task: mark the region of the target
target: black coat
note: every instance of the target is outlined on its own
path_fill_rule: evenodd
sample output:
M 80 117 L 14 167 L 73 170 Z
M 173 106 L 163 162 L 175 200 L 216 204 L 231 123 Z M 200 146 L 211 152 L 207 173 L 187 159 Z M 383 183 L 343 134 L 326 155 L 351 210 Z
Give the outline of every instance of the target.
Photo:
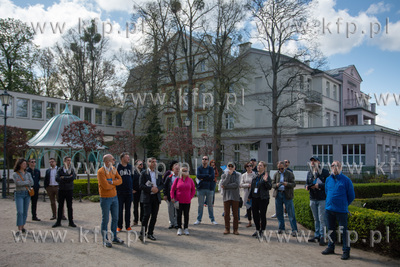
M 69 190 L 73 190 L 74 184 L 74 182 L 72 182 L 76 179 L 76 175 L 74 170 L 72 167 L 70 175 L 65 172 L 63 167 L 60 167 L 57 171 L 56 180 L 59 184 L 59 190 L 64 190 L 62 191 Z
M 33 187 L 35 191 L 38 191 L 40 187 L 40 183 L 41 175 L 40 170 L 36 169 L 32 169 L 28 167 L 27 170 L 31 175 L 32 179 L 33 179 L 34 183 Z
M 309 190 L 310 198 L 312 200 L 326 200 L 325 185 L 326 178 L 330 176 L 329 171 L 325 169 L 322 169 L 320 173 L 318 173 L 315 177 L 312 171 L 307 172 L 306 186 L 311 186 L 316 183 L 315 182 L 318 177 L 320 181 L 318 185 L 318 189 L 316 188 L 315 187 Z
M 151 199 L 151 189 L 152 187 L 146 185 L 146 184 L 149 180 L 151 183 L 151 178 L 150 173 L 147 169 L 142 171 L 140 176 L 139 183 L 139 187 L 141 191 L 140 202 L 143 203 L 150 203 Z M 157 194 L 156 194 L 159 201 L 160 204 L 161 202 L 161 190 L 163 190 L 164 186 L 163 182 L 162 181 L 162 176 L 157 170 L 156 173 L 156 183 L 158 190 Z
M 265 171 L 263 174 L 259 175 L 259 174 L 252 180 L 250 193 L 249 195 L 249 199 L 251 199 L 257 197 L 263 199 L 269 199 L 270 197 L 269 191 L 271 190 L 272 186 L 272 181 L 268 172 L 268 176 L 267 181 L 268 182 L 264 181 L 263 176 L 265 175 Z M 254 192 L 255 188 L 258 188 L 258 192 L 256 195 Z M 258 180 L 258 184 L 257 182 Z
M 141 173 L 140 175 L 140 172 L 138 171 L 139 170 L 135 168 L 133 172 L 132 178 L 133 186 L 133 190 L 137 191 L 135 192 L 140 192 L 140 183 L 139 183 Z
M 51 168 L 48 168 L 46 171 L 44 181 L 44 188 L 47 188 L 50 184 L 50 176 Z

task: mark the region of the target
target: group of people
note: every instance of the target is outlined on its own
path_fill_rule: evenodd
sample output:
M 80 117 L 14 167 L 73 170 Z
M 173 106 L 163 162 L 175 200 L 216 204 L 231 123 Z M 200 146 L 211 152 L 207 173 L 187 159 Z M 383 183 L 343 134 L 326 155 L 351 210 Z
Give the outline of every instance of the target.
M 172 162 L 170 169 L 163 175 L 157 170 L 157 158 L 149 158 L 145 169 L 142 160 L 136 160 L 133 168 L 130 163 L 129 153 L 122 153 L 118 165 L 113 155 L 108 154 L 103 157 L 103 166 L 97 172 L 102 216 L 101 229 L 104 247 L 112 247 L 112 243 L 117 244 L 125 243 L 116 234 L 122 230 L 124 221 L 127 232 L 131 230 L 131 206 L 133 202 L 133 227 L 141 221 L 140 240 L 149 239 L 155 241 L 154 230 L 161 201 L 161 190 L 168 205 L 169 229 L 177 228 L 177 235 L 189 235 L 189 214 L 191 202 L 197 191 L 198 203 L 198 214 L 194 225 L 200 224 L 203 216 L 203 207 L 207 205 L 209 218 L 212 224 L 217 225 L 213 211 L 217 171 L 215 164 L 209 164 L 209 156 L 203 156 L 201 165 L 197 168 L 196 177 L 197 186 L 190 177 L 188 168 L 177 162 Z M 252 227 L 252 219 L 257 230 L 252 236 L 261 237 L 266 229 L 267 220 L 266 215 L 270 199 L 270 189 L 274 190 L 276 216 L 278 220 L 278 234 L 285 232 L 284 214 L 287 212 L 293 236 L 297 236 L 298 231 L 293 201 L 294 195 L 295 177 L 286 160 L 277 162 L 277 172 L 270 178 L 266 162 L 253 159 L 244 165 L 246 171 L 242 174 L 237 172 L 234 163 L 228 162 L 227 168 L 221 176 L 220 185 L 223 197 L 225 229 L 224 234 L 231 234 L 231 209 L 233 216 L 233 234 L 238 235 L 240 201 L 246 206 L 247 227 Z M 310 207 L 314 218 L 315 228 L 315 236 L 308 242 L 318 242 L 322 246 L 326 245 L 326 239 L 329 239 L 328 247 L 321 253 L 325 255 L 334 253 L 336 237 L 335 231 L 329 232 L 329 238 L 326 236 L 326 231 L 336 230 L 336 220 L 343 229 L 343 260 L 350 258 L 350 248 L 347 238 L 347 221 L 348 207 L 354 199 L 354 190 L 351 180 L 342 173 L 341 163 L 335 160 L 331 166 L 332 173 L 321 167 L 319 158 L 314 156 L 310 158 L 310 170 L 307 175 L 306 187 L 310 195 Z M 57 220 L 53 227 L 61 227 L 61 221 L 66 219 L 64 212 L 64 202 L 67 203 L 69 226 L 74 227 L 72 203 L 73 193 L 73 184 L 76 174 L 71 165 L 71 157 L 67 156 L 63 160 L 63 166 L 58 168 L 54 158 L 50 158 L 50 168 L 46 170 L 44 185 L 51 202 L 52 215 L 51 220 Z M 15 196 L 18 230 L 24 233 L 29 203 L 31 199 L 32 221 L 40 221 L 36 213 L 40 176 L 40 172 L 35 166 L 36 162 L 33 158 L 28 161 L 21 158 L 16 161 L 13 177 L 16 185 Z M 108 232 L 109 214 L 111 213 L 111 228 Z M 31 197 L 28 192 L 32 186 L 35 193 Z M 244 193 L 242 201 L 240 193 L 241 188 Z M 58 202 L 58 213 L 56 207 L 56 198 Z M 184 219 L 182 228 L 182 215 Z

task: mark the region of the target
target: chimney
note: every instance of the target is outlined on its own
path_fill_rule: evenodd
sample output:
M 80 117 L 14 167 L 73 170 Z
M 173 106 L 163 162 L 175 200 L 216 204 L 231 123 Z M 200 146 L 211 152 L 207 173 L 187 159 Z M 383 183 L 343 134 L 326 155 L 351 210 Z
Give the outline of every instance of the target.
M 239 45 L 239 54 L 242 54 L 251 48 L 252 43 L 250 42 L 245 42 L 247 43 L 243 43 Z

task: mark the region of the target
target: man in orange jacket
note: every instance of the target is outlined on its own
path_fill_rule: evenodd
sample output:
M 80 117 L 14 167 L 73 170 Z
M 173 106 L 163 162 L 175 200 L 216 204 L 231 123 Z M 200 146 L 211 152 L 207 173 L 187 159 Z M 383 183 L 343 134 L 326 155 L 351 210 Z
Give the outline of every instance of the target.
M 117 194 L 116 187 L 122 183 L 122 179 L 116 169 L 113 165 L 115 162 L 115 158 L 110 154 L 106 154 L 103 158 L 103 167 L 99 169 L 97 175 L 99 188 L 100 200 L 100 204 L 102 211 L 102 216 L 101 231 L 103 238 L 103 245 L 111 249 L 112 245 L 107 236 L 108 232 L 107 228 L 109 220 L 109 215 L 111 211 L 112 220 L 111 225 L 111 235 L 112 243 L 118 244 L 122 244 L 125 242 L 117 237 L 117 231 L 116 233 L 118 218 L 118 199 Z

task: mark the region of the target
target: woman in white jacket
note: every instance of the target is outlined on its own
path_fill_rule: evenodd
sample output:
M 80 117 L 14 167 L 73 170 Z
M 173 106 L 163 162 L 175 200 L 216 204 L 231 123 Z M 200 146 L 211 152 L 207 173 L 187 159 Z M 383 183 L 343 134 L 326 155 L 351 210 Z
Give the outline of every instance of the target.
M 243 188 L 244 193 L 244 197 L 243 197 L 247 211 L 247 217 L 249 221 L 248 225 L 246 225 L 246 227 L 250 227 L 252 226 L 251 219 L 252 221 L 251 210 L 251 204 L 252 203 L 248 202 L 248 197 L 250 193 L 252 180 L 256 177 L 255 173 L 252 171 L 252 167 L 250 162 L 245 165 L 246 172 L 242 174 L 241 179 L 240 188 Z

